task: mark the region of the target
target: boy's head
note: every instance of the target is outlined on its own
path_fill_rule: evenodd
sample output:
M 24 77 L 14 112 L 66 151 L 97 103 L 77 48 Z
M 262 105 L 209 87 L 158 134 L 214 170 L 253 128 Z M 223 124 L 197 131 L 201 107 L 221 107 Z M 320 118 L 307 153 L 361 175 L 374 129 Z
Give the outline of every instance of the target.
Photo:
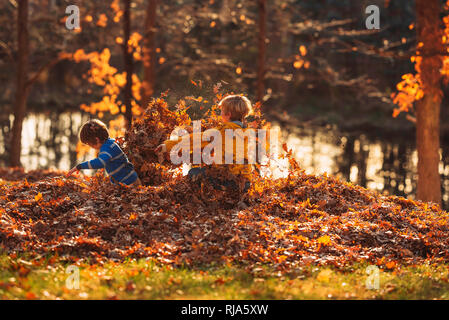
M 83 125 L 80 131 L 80 138 L 81 142 L 90 146 L 98 149 L 109 137 L 109 133 L 105 124 L 99 120 L 95 119 L 94 120 L 90 120 Z
M 248 98 L 238 95 L 231 95 L 226 97 L 219 102 L 219 105 L 221 109 L 221 115 L 225 121 L 243 121 L 252 111 L 252 107 L 251 103 Z

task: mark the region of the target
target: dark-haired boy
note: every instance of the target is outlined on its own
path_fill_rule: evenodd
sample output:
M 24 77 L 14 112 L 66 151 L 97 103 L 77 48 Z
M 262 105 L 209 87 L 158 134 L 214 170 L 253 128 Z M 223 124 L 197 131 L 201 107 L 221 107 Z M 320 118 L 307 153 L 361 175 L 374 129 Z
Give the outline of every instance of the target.
M 71 169 L 67 174 L 68 177 L 76 171 L 83 169 L 96 169 L 105 168 L 106 172 L 113 183 L 121 183 L 128 185 L 140 184 L 140 180 L 134 169 L 134 166 L 129 162 L 127 157 L 115 140 L 109 137 L 109 133 L 105 124 L 99 120 L 94 119 L 89 121 L 82 126 L 80 133 L 80 141 L 99 151 L 98 157 L 94 159 L 83 162 Z

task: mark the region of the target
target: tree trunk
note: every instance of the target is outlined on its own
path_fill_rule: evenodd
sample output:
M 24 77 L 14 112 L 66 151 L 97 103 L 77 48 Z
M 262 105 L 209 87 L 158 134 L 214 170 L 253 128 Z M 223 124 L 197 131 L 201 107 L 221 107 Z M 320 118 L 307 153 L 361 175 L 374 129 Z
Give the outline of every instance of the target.
M 416 103 L 417 127 L 418 172 L 417 199 L 424 201 L 430 201 L 441 204 L 441 184 L 439 172 L 439 166 L 440 156 L 439 151 L 440 145 L 439 138 L 440 106 L 442 97 L 441 80 L 442 57 L 434 53 L 437 52 L 443 52 L 442 37 L 442 31 L 440 15 L 440 5 L 439 0 L 416 0 L 417 24 L 417 43 L 422 42 L 423 46 L 417 50 L 422 57 L 420 68 L 420 75 L 424 92 L 424 97 Z
M 23 122 L 26 112 L 26 103 L 29 91 L 29 88 L 27 84 L 29 45 L 28 32 L 28 0 L 18 0 L 18 14 L 17 18 L 18 32 L 18 52 L 16 86 L 14 110 L 14 119 L 12 131 L 12 137 L 10 155 L 10 166 L 21 166 L 20 160 L 22 131 Z
M 124 8 L 124 22 L 123 26 L 124 36 L 124 42 L 123 46 L 124 56 L 124 63 L 126 75 L 126 83 L 124 89 L 124 94 L 125 114 L 126 124 L 127 128 L 130 128 L 132 123 L 132 106 L 131 102 L 132 98 L 132 86 L 133 64 L 133 60 L 132 53 L 131 49 L 129 45 L 130 33 L 130 0 L 123 0 Z
M 264 77 L 265 79 L 265 66 L 266 44 L 265 40 L 266 38 L 266 0 L 258 0 L 259 16 L 259 23 L 258 21 L 259 26 L 258 47 L 258 62 L 257 81 L 257 85 L 256 100 L 262 102 L 264 96 L 265 90 Z
M 148 4 L 146 12 L 144 36 L 143 59 L 144 73 L 142 85 L 142 97 L 141 106 L 145 108 L 148 104 L 154 92 L 155 74 L 155 66 L 156 62 L 155 55 L 155 39 L 156 16 L 157 0 L 148 0 Z

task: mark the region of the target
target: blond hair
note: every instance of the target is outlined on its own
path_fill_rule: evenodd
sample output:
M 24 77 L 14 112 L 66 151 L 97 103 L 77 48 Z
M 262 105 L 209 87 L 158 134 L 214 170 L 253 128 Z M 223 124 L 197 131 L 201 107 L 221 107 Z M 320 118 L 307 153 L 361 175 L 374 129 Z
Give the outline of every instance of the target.
M 222 108 L 222 112 L 230 115 L 230 121 L 243 121 L 246 117 L 252 113 L 252 107 L 251 103 L 249 99 L 243 96 L 237 95 L 230 95 L 221 100 L 218 105 Z

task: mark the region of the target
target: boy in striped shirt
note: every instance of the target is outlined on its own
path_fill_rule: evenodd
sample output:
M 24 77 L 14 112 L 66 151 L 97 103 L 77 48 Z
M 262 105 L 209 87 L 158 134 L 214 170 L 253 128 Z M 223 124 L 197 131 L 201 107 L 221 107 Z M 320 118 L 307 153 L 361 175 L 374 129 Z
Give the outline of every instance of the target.
M 67 174 L 68 177 L 76 171 L 83 169 L 97 169 L 104 168 L 110 177 L 112 183 L 122 183 L 126 185 L 139 185 L 141 184 L 137 174 L 134 169 L 133 165 L 129 162 L 127 157 L 115 141 L 115 140 L 109 137 L 109 133 L 105 124 L 97 119 L 89 121 L 82 126 L 80 133 L 80 141 L 99 151 L 98 157 L 92 160 L 86 161 L 79 164 L 70 170 Z

